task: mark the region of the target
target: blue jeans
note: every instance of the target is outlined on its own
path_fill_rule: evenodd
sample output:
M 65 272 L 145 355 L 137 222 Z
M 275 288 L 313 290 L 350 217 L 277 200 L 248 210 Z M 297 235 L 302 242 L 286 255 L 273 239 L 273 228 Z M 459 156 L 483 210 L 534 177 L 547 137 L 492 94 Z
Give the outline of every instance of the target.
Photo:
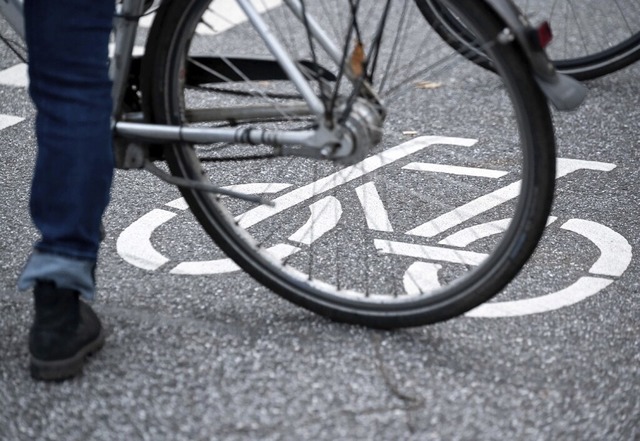
M 30 94 L 37 111 L 35 123 L 38 149 L 31 191 L 30 207 L 31 217 L 41 236 L 18 282 L 20 290 L 30 289 L 37 280 L 54 281 L 58 287 L 79 290 L 86 299 L 94 298 L 94 271 L 99 247 L 101 218 L 108 204 L 113 173 L 113 154 L 111 146 L 111 82 L 108 76 L 108 43 L 115 5 L 114 0 L 26 0 L 24 5 L 26 38 L 29 55 Z

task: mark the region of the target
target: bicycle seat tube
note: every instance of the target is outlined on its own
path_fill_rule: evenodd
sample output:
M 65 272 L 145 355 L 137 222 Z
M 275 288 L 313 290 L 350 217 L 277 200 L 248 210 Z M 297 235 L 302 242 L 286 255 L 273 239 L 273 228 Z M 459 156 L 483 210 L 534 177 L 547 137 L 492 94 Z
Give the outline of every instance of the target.
M 143 14 L 144 8 L 144 0 L 124 0 L 117 8 L 114 19 L 113 29 L 115 40 L 115 48 L 112 60 L 110 66 L 110 76 L 113 82 L 112 94 L 113 104 L 113 114 L 114 120 L 118 120 L 121 114 L 124 95 L 127 85 L 127 80 L 131 62 L 131 57 L 138 25 L 138 19 Z

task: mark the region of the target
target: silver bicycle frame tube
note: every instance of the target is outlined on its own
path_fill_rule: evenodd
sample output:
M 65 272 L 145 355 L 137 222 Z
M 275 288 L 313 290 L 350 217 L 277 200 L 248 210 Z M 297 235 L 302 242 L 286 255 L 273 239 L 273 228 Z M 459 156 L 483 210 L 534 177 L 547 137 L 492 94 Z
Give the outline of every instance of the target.
M 309 106 L 312 112 L 318 116 L 323 115 L 325 110 L 323 104 L 313 91 L 308 82 L 302 74 L 284 48 L 271 32 L 268 26 L 254 7 L 250 0 L 237 0 L 238 5 L 241 7 L 256 30 L 288 76 L 301 94 Z
M 24 25 L 24 14 L 23 10 L 24 4 L 24 0 L 0 0 L 0 13 L 7 21 L 17 34 L 23 39 L 25 38 Z
M 314 36 L 322 48 L 327 52 L 334 62 L 338 65 L 341 63 L 342 59 L 341 49 L 335 46 L 331 40 L 312 16 L 306 15 L 306 18 L 303 14 L 303 7 L 299 0 L 283 0 L 284 2 L 302 23 L 308 23 L 310 33 Z
M 185 128 L 174 126 L 117 121 L 114 128 L 117 135 L 127 138 L 148 142 L 172 142 L 205 143 L 226 142 L 264 144 L 279 146 L 298 145 L 305 149 L 317 150 L 330 142 L 337 142 L 332 136 L 320 135 L 315 131 L 288 131 L 255 129 L 195 128 Z M 268 26 L 249 0 L 237 0 L 237 2 L 280 65 L 300 92 L 312 113 L 318 116 L 324 116 L 324 105 L 313 91 L 308 81 L 302 74 L 290 56 L 271 32 Z M 121 61 L 115 64 L 113 75 L 114 83 L 114 106 L 121 110 L 122 97 L 126 86 L 126 76 L 122 73 L 128 71 L 128 64 L 124 70 L 124 64 L 129 62 L 134 40 L 136 25 L 128 23 L 126 17 L 141 13 L 143 0 L 124 0 L 114 25 L 117 38 L 115 58 L 122 57 Z M 331 42 L 312 19 L 310 23 L 310 32 L 316 37 L 324 40 L 323 47 L 328 48 Z M 331 56 L 340 61 L 338 48 L 333 47 Z M 298 11 L 296 15 L 301 19 L 301 15 Z
M 206 144 L 218 142 L 241 143 L 279 145 L 300 145 L 308 147 L 316 146 L 316 130 L 292 131 L 266 130 L 254 128 L 205 128 L 126 122 L 118 122 L 117 127 L 118 134 L 130 138 L 139 139 L 146 142 L 184 142 L 198 144 Z

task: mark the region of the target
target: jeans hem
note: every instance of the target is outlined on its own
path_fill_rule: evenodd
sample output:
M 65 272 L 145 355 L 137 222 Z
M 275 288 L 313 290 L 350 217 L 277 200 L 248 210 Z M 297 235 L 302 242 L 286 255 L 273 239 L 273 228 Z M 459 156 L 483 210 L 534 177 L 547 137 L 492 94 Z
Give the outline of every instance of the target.
M 25 291 L 34 287 L 37 282 L 42 281 L 49 281 L 54 283 L 59 288 L 77 290 L 85 300 L 92 301 L 95 296 L 95 261 L 71 258 L 57 254 L 43 252 L 36 250 L 32 254 L 26 264 L 18 280 L 18 290 Z

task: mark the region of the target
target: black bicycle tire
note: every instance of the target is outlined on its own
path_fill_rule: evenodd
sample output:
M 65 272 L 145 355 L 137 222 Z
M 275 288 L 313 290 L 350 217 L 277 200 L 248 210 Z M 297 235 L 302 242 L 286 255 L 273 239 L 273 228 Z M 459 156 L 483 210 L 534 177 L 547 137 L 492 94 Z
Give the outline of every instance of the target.
M 595 53 L 573 58 L 551 60 L 560 73 L 569 75 L 580 81 L 592 80 L 612 73 L 627 67 L 640 59 L 640 32 L 637 32 L 626 39 L 611 47 Z M 421 11 L 427 21 L 447 44 L 476 64 L 488 70 L 494 70 L 489 61 L 475 50 L 470 50 L 467 42 L 469 41 L 468 33 L 460 24 L 442 5 L 440 0 L 422 0 Z
M 492 256 L 484 274 L 458 288 L 458 292 L 436 306 L 413 302 L 410 307 L 404 305 L 367 305 L 366 309 L 359 303 L 331 297 L 300 283 L 283 272 L 275 270 L 258 254 L 243 241 L 237 238 L 237 227 L 232 218 L 226 217 L 216 205 L 214 198 L 195 190 L 181 188 L 181 192 L 198 221 L 213 240 L 244 270 L 259 282 L 287 300 L 314 312 L 337 321 L 386 329 L 425 325 L 458 316 L 493 297 L 513 279 L 533 252 L 543 232 L 552 203 L 555 180 L 555 139 L 547 102 L 528 71 L 524 57 L 515 45 L 502 46 L 502 66 L 510 66 L 509 70 L 504 72 L 507 84 L 513 94 L 517 95 L 517 110 L 527 128 L 523 135 L 528 146 L 525 160 L 529 166 L 522 186 L 524 195 L 520 204 L 516 228 L 500 256 Z M 187 44 L 182 34 L 209 0 L 191 0 L 187 3 L 168 2 L 158 12 L 149 36 L 143 68 L 143 98 L 145 113 L 158 123 L 180 124 L 180 106 L 171 91 L 177 76 L 179 60 L 173 59 L 179 52 L 179 46 Z M 165 153 L 172 175 L 193 179 L 202 179 L 200 165 L 185 146 L 171 145 L 166 147 Z M 478 25 L 497 33 L 503 26 L 499 19 L 483 4 L 474 0 L 450 0 L 460 8 L 471 11 Z

